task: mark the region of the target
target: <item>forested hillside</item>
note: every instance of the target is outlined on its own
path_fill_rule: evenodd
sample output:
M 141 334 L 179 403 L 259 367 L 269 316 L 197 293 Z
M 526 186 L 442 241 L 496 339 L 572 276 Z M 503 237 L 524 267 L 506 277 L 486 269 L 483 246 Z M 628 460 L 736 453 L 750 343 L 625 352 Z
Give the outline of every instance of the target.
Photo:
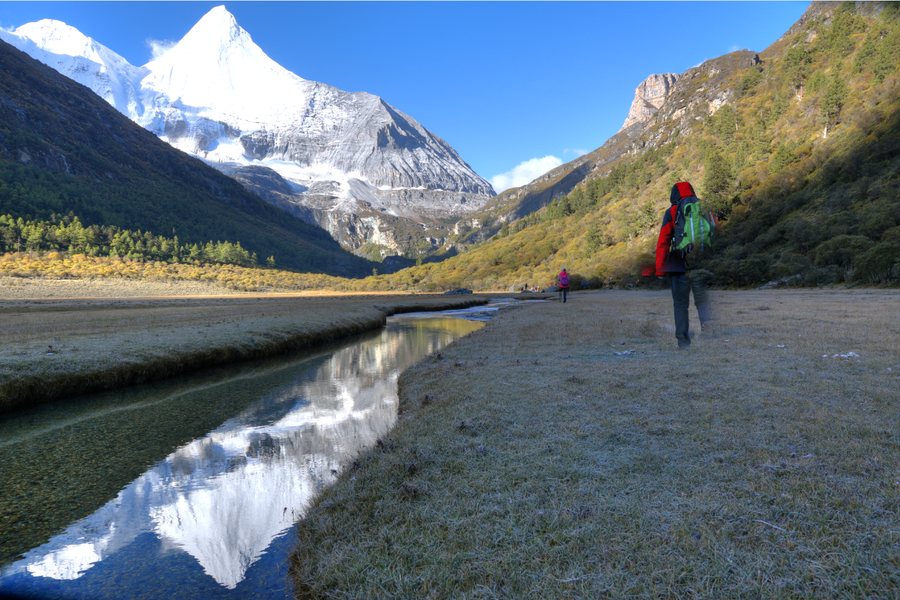
M 721 285 L 755 285 L 771 281 L 807 285 L 846 281 L 866 283 L 896 282 L 900 276 L 900 10 L 894 3 L 814 3 L 795 27 L 758 56 L 743 51 L 712 60 L 681 75 L 677 90 L 622 157 L 543 209 L 508 225 L 497 235 L 458 257 L 382 277 L 382 286 L 401 289 L 496 288 L 526 284 L 547 285 L 562 266 L 593 283 L 636 281 L 645 265 L 649 266 L 672 183 L 690 180 L 706 204 L 715 209 L 724 223 L 716 249 L 695 263 L 712 271 Z
M 194 244 L 201 250 L 210 247 L 229 262 L 248 263 L 254 254 L 287 269 L 355 277 L 372 273 L 372 264 L 343 250 L 326 232 L 303 222 L 266 203 L 223 174 L 173 148 L 124 117 L 94 93 L 0 41 L 0 215 L 8 215 L 0 250 L 53 249 L 54 241 L 46 237 L 22 240 L 19 220 L 60 224 L 64 216 L 77 217 L 87 230 L 120 233 L 130 229 L 127 239 L 119 239 L 118 249 L 135 258 L 155 258 L 146 243 L 155 248 L 168 239 L 167 258 L 196 260 L 190 254 Z M 111 236 L 87 243 L 98 252 L 114 243 Z M 173 240 L 184 250 L 181 254 L 172 255 Z

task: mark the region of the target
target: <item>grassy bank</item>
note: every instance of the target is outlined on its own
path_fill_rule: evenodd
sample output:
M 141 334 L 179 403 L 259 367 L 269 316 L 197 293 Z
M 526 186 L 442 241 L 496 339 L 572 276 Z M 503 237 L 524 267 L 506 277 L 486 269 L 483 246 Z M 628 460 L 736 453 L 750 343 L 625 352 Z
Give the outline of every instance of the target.
M 691 351 L 677 351 L 671 326 L 671 298 L 667 293 L 613 292 L 574 295 L 569 303 L 533 305 L 501 313 L 484 328 L 410 369 L 401 378 L 401 417 L 390 439 L 349 466 L 336 486 L 324 492 L 300 524 L 291 570 L 298 598 L 890 598 L 900 589 L 900 327 L 897 323 L 900 294 L 888 292 L 716 292 L 716 330 L 697 335 Z
M 468 296 L 415 296 L 405 295 L 276 297 L 247 295 L 239 297 L 155 298 L 122 298 L 20 300 L 0 299 L 0 410 L 178 375 L 209 366 L 264 357 L 310 347 L 383 326 L 387 316 L 403 312 L 457 308 L 485 303 L 488 298 Z

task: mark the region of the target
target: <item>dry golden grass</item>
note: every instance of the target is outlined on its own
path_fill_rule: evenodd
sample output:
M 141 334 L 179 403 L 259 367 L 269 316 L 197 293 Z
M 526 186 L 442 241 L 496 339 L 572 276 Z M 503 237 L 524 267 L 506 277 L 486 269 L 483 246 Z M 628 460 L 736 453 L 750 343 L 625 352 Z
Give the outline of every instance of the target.
M 19 406 L 177 375 L 204 367 L 302 349 L 380 327 L 389 314 L 419 310 L 437 310 L 485 303 L 486 297 L 372 295 L 246 296 L 230 297 L 49 299 L 41 300 L 0 300 L 0 411 Z
M 135 261 L 116 258 L 69 255 L 61 252 L 31 253 L 0 254 L 0 275 L 5 287 L 16 287 L 15 280 L 25 282 L 31 280 L 61 280 L 153 283 L 174 285 L 188 283 L 200 287 L 219 289 L 219 293 L 241 291 L 264 292 L 277 290 L 292 291 L 324 289 L 365 291 L 368 285 L 355 280 L 314 273 L 303 273 L 226 264 L 185 264 L 154 261 Z
M 900 583 L 900 352 L 900 294 L 876 291 L 714 292 L 718 317 L 714 333 L 698 334 L 690 351 L 677 351 L 671 324 L 671 296 L 666 292 L 575 293 L 569 302 L 532 305 L 501 313 L 485 327 L 410 369 L 401 378 L 401 416 L 391 438 L 350 465 L 336 486 L 322 494 L 300 525 L 291 570 L 298 598 L 896 598 Z
M 122 278 L 68 279 L 57 279 L 34 277 L 25 278 L 0 276 L 0 303 L 5 300 L 62 298 L 123 297 L 145 297 L 201 295 L 243 295 L 243 293 L 229 290 L 213 284 L 193 281 L 165 281 L 131 280 Z

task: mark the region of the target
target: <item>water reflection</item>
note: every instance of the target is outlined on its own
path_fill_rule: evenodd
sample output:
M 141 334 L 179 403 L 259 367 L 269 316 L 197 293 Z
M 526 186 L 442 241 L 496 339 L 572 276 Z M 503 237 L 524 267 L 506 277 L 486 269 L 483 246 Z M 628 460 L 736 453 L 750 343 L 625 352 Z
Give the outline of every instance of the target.
M 7 458 L 20 475 L 9 489 L 0 489 L 0 516 L 12 514 L 22 497 L 20 489 L 25 472 L 39 472 L 44 449 L 60 447 L 65 439 L 94 439 L 95 446 L 71 470 L 74 481 L 98 480 L 110 471 L 98 457 L 109 458 L 110 448 L 93 434 L 128 421 L 130 446 L 142 447 L 141 439 L 160 427 L 178 430 L 185 419 L 206 422 L 208 413 L 222 406 L 223 399 L 238 397 L 239 411 L 219 415 L 220 425 L 174 450 L 116 493 L 95 503 L 91 513 L 32 550 L 0 572 L 0 591 L 55 598 L 108 597 L 240 597 L 283 598 L 286 592 L 281 564 L 287 544 L 285 534 L 319 488 L 328 485 L 361 448 L 370 446 L 390 429 L 397 415 L 397 377 L 405 368 L 460 336 L 482 327 L 480 322 L 453 318 L 418 318 L 408 316 L 392 318 L 383 332 L 331 353 L 298 361 L 253 366 L 201 381 L 125 393 L 126 402 L 105 395 L 96 407 L 80 402 L 16 416 L 0 426 L 0 462 Z M 57 491 L 31 485 L 31 492 L 48 497 L 27 500 L 37 506 L 53 505 Z M 147 460 L 140 452 L 122 451 L 122 460 Z M 167 424 L 160 414 L 176 406 Z M 135 465 L 123 464 L 119 467 L 126 472 Z M 35 517 L 18 514 L 11 519 Z M 36 518 L 29 528 L 40 527 Z M 92 472 L 94 463 L 104 465 Z

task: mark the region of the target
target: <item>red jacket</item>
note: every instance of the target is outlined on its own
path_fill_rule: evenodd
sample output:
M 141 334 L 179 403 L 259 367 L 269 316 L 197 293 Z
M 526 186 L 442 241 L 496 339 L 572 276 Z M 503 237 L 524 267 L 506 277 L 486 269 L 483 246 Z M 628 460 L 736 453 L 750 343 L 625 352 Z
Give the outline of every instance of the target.
M 696 195 L 690 183 L 686 182 L 679 182 L 673 186 L 670 197 L 671 205 L 664 215 L 656 249 L 656 275 L 660 276 L 668 274 L 682 274 L 686 272 L 685 257 L 682 251 L 670 252 L 672 239 L 674 235 L 676 206 L 681 199 Z

